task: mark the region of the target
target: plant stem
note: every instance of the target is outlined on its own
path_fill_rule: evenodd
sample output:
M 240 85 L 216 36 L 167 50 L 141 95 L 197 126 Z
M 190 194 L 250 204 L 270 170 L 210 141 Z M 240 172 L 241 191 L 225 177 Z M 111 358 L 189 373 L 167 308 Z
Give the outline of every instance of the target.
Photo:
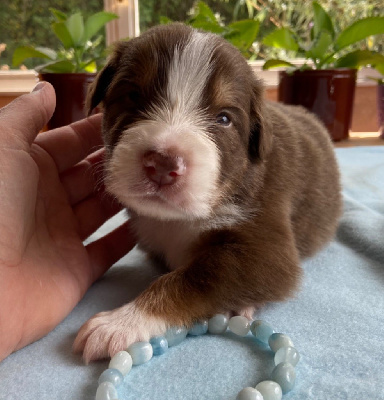
M 75 66 L 75 72 L 81 72 L 80 64 L 81 62 L 81 55 L 82 57 L 81 53 L 80 55 L 81 49 L 76 49 L 74 50 Z
M 326 56 L 323 60 L 318 63 L 317 68 L 317 69 L 321 69 L 336 53 L 337 52 L 333 52 L 328 56 Z

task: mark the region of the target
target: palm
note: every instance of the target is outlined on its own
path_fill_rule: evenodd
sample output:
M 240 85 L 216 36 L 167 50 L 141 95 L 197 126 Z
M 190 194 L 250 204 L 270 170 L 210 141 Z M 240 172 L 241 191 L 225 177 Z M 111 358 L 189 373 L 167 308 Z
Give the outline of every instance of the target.
M 73 307 L 81 298 L 94 279 L 90 258 L 86 249 L 83 244 L 83 240 L 80 223 L 69 201 L 67 193 L 60 180 L 58 171 L 51 157 L 41 149 L 34 157 L 35 164 L 39 170 L 39 175 L 35 186 L 39 188 L 36 194 L 35 209 L 29 217 L 32 218 L 30 235 L 25 236 L 23 246 L 25 250 L 23 256 L 25 260 L 29 260 L 28 265 L 22 264 L 23 270 L 23 277 L 30 286 L 24 293 L 31 293 L 34 289 L 43 291 L 51 300 L 50 306 L 55 314 L 54 324 L 58 323 Z M 39 280 L 39 285 L 35 285 L 36 278 Z M 30 276 L 28 272 L 33 273 L 33 280 Z
M 134 245 L 133 239 L 128 236 L 127 225 L 123 226 L 107 236 L 87 246 L 82 245 L 84 240 L 107 219 L 118 211 L 118 206 L 103 193 L 95 191 L 95 166 L 101 158 L 101 152 L 90 154 L 101 145 L 100 132 L 100 118 L 95 117 L 71 126 L 38 135 L 35 141 L 27 147 L 18 143 L 18 147 L 8 141 L 6 146 L 0 146 L 0 199 L 0 337 L 8 339 L 0 345 L 0 360 L 13 351 L 41 337 L 47 333 L 67 315 L 82 297 L 89 286 Z

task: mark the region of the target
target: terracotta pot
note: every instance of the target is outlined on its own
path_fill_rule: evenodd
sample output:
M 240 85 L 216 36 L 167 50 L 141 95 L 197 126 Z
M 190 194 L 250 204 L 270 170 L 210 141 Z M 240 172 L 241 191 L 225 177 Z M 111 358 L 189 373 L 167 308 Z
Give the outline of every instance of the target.
M 333 140 L 338 141 L 348 138 L 351 122 L 357 71 L 356 69 L 330 69 L 326 70 L 312 70 L 296 71 L 289 73 L 283 71 L 279 73 L 279 84 L 278 97 L 279 101 L 287 104 L 300 105 L 315 113 L 323 122 L 327 128 Z
M 39 73 L 39 79 L 42 80 L 47 81 L 52 84 L 56 92 L 56 108 L 54 113 L 47 125 L 48 129 L 53 129 L 58 127 L 67 125 L 73 122 L 77 121 L 86 117 L 84 110 L 85 101 L 88 85 L 92 82 L 96 75 L 91 73 Z
M 379 130 L 380 136 L 383 140 L 384 138 L 384 84 L 378 84 L 377 91 L 377 96 L 378 116 Z

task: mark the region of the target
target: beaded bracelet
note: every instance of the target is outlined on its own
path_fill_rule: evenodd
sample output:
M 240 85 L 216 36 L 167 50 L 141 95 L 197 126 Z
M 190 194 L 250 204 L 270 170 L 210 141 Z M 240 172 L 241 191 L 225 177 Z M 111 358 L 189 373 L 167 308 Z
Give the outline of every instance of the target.
M 212 334 L 224 334 L 228 328 L 236 335 L 244 337 L 251 331 L 257 340 L 270 346 L 271 350 L 275 353 L 274 358 L 275 367 L 271 375 L 271 380 L 262 381 L 255 388 L 247 387 L 240 391 L 236 400 L 281 400 L 283 395 L 293 389 L 296 377 L 295 367 L 301 357 L 294 347 L 293 342 L 287 335 L 275 332 L 270 325 L 258 319 L 251 322 L 246 318 L 241 316 L 232 317 L 228 322 L 228 318 L 220 313 L 210 319 L 196 324 L 189 330 L 182 328 L 170 328 L 164 336 L 153 337 L 149 342 L 138 342 L 133 344 L 125 351 L 121 351 L 112 358 L 107 369 L 99 376 L 96 400 L 118 400 L 117 388 L 121 385 L 125 377 L 134 365 L 140 365 L 149 361 L 152 357 L 164 354 L 168 348 L 181 343 L 187 335 L 198 336 L 208 332 Z

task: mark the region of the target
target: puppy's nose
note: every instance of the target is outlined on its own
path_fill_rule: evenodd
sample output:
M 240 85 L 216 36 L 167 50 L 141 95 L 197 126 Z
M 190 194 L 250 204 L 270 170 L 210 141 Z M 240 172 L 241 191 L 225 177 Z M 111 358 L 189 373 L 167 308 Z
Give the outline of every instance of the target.
M 156 183 L 160 185 L 170 185 L 176 182 L 179 177 L 185 174 L 186 166 L 183 158 L 180 156 L 167 155 L 159 153 L 155 151 L 151 151 L 146 153 L 143 157 L 143 166 L 146 174 L 149 179 Z

